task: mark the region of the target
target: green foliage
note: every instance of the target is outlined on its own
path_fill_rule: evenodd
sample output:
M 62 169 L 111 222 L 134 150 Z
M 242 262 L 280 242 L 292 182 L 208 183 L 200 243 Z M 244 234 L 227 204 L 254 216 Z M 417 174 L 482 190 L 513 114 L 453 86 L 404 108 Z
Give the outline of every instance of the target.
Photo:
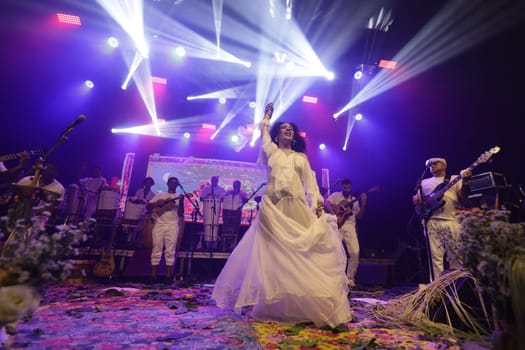
M 509 223 L 509 211 L 499 210 L 474 210 L 459 212 L 459 220 L 462 226 L 462 231 L 458 239 L 458 249 L 463 265 L 476 279 L 479 284 L 481 292 L 488 296 L 499 311 L 503 312 L 503 316 L 508 313 L 512 293 L 509 281 L 512 266 L 511 262 L 517 257 L 525 255 L 524 225 L 520 223 Z
M 77 248 L 85 235 L 87 223 L 80 226 L 59 225 L 51 233 L 37 228 L 19 223 L 11 231 L 2 246 L 0 260 L 0 286 L 27 285 L 39 288 L 64 280 L 69 276 L 73 268 L 70 259 L 77 254 Z

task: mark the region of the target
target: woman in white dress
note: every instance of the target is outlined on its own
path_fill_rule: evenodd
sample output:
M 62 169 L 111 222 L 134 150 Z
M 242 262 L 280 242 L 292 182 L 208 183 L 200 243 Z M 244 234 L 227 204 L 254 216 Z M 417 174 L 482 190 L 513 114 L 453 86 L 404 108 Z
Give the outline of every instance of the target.
M 231 308 L 239 313 L 244 306 L 253 306 L 252 316 L 259 321 L 273 321 L 285 324 L 312 322 L 317 326 L 335 326 L 351 320 L 351 312 L 347 296 L 348 290 L 345 269 L 346 259 L 334 216 L 318 212 L 318 216 L 313 212 L 322 206 L 322 200 L 315 177 L 305 154 L 305 141 L 299 134 L 296 124 L 280 122 L 275 124 L 269 133 L 269 120 L 273 111 L 273 104 L 268 104 L 262 124 L 262 150 L 268 174 L 267 189 L 262 199 L 259 214 L 232 253 L 216 281 L 212 296 L 220 308 Z

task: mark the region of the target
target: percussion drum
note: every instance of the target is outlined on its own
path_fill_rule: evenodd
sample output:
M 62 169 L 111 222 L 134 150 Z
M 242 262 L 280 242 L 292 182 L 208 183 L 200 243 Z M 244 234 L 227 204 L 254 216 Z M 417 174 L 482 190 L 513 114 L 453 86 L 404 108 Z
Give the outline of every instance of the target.
M 120 194 L 118 190 L 111 188 L 103 188 L 100 193 L 98 202 L 97 203 L 97 210 L 117 210 L 120 198 Z
M 145 212 L 146 207 L 144 203 L 139 203 L 128 200 L 126 203 L 126 205 L 123 216 L 124 222 L 124 224 L 134 222 L 135 224 L 141 219 Z
M 238 232 L 239 230 L 240 225 L 241 221 L 241 214 L 242 214 L 241 210 L 231 210 L 223 209 L 222 216 L 223 214 L 223 228 L 225 229 L 227 228 L 232 230 L 233 231 Z
M 84 199 L 81 191 L 78 185 L 74 184 L 70 184 L 66 189 L 65 200 L 65 216 L 80 216 L 83 210 L 84 203 Z
M 221 206 L 221 202 L 220 198 L 214 197 L 204 197 L 201 199 L 203 203 L 203 213 L 204 235 L 204 241 L 217 241 L 218 237 L 219 223 L 220 212 Z
M 203 207 L 203 219 L 204 225 L 218 225 L 219 223 L 220 212 L 221 206 L 221 202 L 220 198 L 214 197 L 202 197 Z
M 120 199 L 120 195 L 119 191 L 112 188 L 103 188 L 100 193 L 97 203 L 96 215 L 98 219 L 105 219 L 103 218 L 112 219 L 116 217 L 117 211 Z

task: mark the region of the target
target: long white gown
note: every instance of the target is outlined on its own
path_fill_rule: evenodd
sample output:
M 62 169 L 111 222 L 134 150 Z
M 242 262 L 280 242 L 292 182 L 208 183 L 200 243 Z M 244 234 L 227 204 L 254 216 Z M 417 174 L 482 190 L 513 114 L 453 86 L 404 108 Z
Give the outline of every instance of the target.
M 220 308 L 230 308 L 239 313 L 244 306 L 253 306 L 252 315 L 257 320 L 292 324 L 300 322 L 313 322 L 318 326 L 328 325 L 335 326 L 351 320 L 351 312 L 347 296 L 348 290 L 345 272 L 346 259 L 337 227 L 335 216 L 323 214 L 319 219 L 308 204 L 306 193 L 314 207 L 320 197 L 318 186 L 307 159 L 303 153 L 294 152 L 287 154 L 276 146 L 270 139 L 267 122 L 263 130 L 263 151 L 268 171 L 268 182 L 266 191 L 262 199 L 259 214 L 232 253 L 216 281 L 212 296 Z

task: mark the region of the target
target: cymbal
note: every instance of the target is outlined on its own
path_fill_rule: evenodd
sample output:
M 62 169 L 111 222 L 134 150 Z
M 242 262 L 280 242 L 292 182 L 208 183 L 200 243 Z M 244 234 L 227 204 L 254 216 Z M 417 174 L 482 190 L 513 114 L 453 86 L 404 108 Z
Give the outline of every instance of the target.
M 19 194 L 23 197 L 29 197 L 33 196 L 36 192 L 39 192 L 44 195 L 49 199 L 57 199 L 61 195 L 57 193 L 44 188 L 39 186 L 28 185 L 24 185 L 16 183 L 12 183 L 11 186 L 14 191 L 18 194 Z M 53 198 L 49 198 L 50 197 L 55 197 Z

